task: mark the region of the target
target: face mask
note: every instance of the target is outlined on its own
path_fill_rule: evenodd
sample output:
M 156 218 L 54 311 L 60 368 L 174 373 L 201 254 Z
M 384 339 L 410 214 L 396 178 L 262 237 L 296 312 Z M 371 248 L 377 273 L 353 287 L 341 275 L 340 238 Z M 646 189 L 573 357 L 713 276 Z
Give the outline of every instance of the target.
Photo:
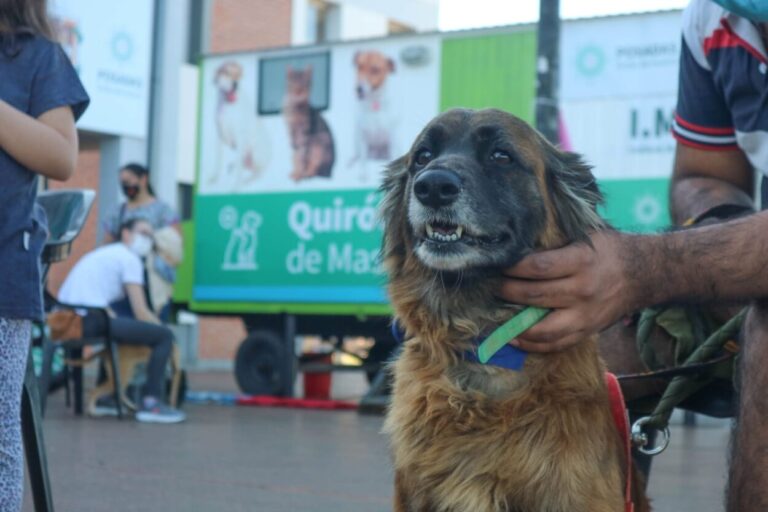
M 752 21 L 757 21 L 761 22 L 768 21 L 768 3 L 763 0 L 715 0 L 713 1 L 727 10 L 735 14 L 743 17 Z
M 153 244 L 152 239 L 140 233 L 134 233 L 132 240 L 129 247 L 130 250 L 137 255 L 142 258 L 147 256 L 151 252 Z
M 138 185 L 131 185 L 126 183 L 122 183 L 121 185 L 123 193 L 126 197 L 130 200 L 134 199 L 139 193 L 140 189 Z

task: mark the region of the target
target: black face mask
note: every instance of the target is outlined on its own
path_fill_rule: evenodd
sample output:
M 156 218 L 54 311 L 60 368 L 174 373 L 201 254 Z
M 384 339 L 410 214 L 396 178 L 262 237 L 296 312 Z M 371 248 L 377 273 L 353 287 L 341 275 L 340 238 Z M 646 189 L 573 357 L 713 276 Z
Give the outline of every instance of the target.
M 139 185 L 134 185 L 123 183 L 121 185 L 124 195 L 130 200 L 134 199 L 139 193 L 140 189 Z

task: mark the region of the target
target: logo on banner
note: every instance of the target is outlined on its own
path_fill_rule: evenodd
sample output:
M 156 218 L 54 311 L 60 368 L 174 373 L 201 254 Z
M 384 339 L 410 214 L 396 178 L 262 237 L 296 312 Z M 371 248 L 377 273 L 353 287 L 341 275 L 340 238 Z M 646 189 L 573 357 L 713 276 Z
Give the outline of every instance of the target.
M 634 217 L 638 224 L 645 225 L 651 225 L 659 222 L 662 214 L 662 205 L 658 198 L 652 195 L 644 195 L 637 198 L 634 205 Z
M 117 61 L 124 62 L 129 61 L 133 54 L 133 42 L 129 34 L 125 32 L 118 32 L 112 37 L 111 46 L 112 54 Z
M 253 210 L 246 211 L 240 219 L 237 209 L 232 206 L 225 206 L 219 212 L 219 224 L 222 229 L 230 232 L 229 240 L 226 246 L 223 260 L 221 266 L 221 270 L 230 271 L 256 270 L 259 268 L 257 260 L 257 251 L 259 243 L 258 236 L 262 220 L 261 214 Z
M 577 68 L 582 74 L 588 77 L 594 77 L 602 72 L 605 66 L 606 57 L 604 52 L 599 46 L 590 45 L 581 49 L 577 55 L 577 63 L 576 61 Z

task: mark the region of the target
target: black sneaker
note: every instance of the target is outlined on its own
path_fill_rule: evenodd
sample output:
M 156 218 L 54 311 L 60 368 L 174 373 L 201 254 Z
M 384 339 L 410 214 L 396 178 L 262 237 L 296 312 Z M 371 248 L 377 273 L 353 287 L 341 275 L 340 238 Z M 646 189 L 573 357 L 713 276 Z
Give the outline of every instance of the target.
M 118 413 L 115 398 L 110 395 L 104 395 L 97 398 L 97 400 L 89 407 L 88 414 L 92 417 L 117 417 Z

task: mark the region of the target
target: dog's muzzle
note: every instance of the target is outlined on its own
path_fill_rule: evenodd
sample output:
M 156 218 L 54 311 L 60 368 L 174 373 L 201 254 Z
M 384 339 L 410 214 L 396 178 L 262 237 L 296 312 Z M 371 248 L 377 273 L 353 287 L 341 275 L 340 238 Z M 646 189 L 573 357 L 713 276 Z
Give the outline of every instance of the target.
M 452 171 L 441 169 L 423 171 L 416 179 L 414 183 L 414 193 L 419 202 L 423 205 L 430 208 L 437 209 L 441 207 L 452 205 L 458 198 L 461 191 L 461 181 L 458 175 Z

